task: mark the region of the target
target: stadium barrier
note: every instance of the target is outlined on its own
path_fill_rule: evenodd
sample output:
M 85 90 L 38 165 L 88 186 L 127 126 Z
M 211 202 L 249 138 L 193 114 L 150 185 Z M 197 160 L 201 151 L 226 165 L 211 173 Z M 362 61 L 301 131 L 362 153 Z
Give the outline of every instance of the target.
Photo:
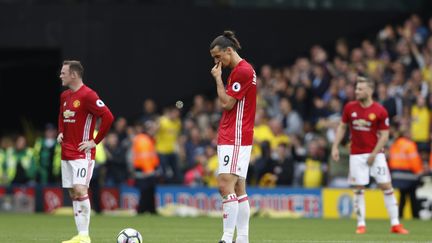
M 303 217 L 310 218 L 354 218 L 353 201 L 353 192 L 349 189 L 335 189 L 331 188 L 315 189 L 291 188 L 287 187 L 269 188 L 253 188 L 248 188 L 248 195 L 252 213 L 259 216 L 293 218 Z M 222 203 L 218 191 L 214 188 L 201 187 L 193 188 L 181 186 L 158 186 L 155 195 L 156 204 L 159 214 L 166 216 L 220 216 Z M 67 191 L 57 186 L 10 186 L 8 187 L 0 187 L 0 212 L 39 212 L 52 213 L 60 208 L 71 205 Z M 103 212 L 114 212 L 118 210 L 126 210 L 135 211 L 139 202 L 139 192 L 136 188 L 123 185 L 118 187 L 102 187 L 99 193 L 99 205 Z M 375 189 L 369 189 L 365 191 L 366 203 L 366 219 L 384 219 L 388 218 L 384 203 L 382 192 Z M 421 219 L 432 219 L 432 178 L 425 179 L 424 185 L 417 190 L 421 204 Z M 405 219 L 413 218 L 408 205 L 405 209 Z M 92 191 L 89 196 L 92 198 Z M 398 191 L 396 195 L 398 199 Z
M 248 196 L 251 207 L 251 211 L 256 214 L 277 217 L 296 217 L 319 218 L 322 216 L 322 210 L 321 189 L 281 188 L 274 188 L 270 189 L 258 188 L 248 188 Z M 222 204 L 221 198 L 218 192 L 215 188 L 196 188 L 169 186 L 157 187 L 156 200 L 159 211 L 163 214 L 170 215 L 179 215 L 181 216 L 188 215 L 192 216 L 197 215 L 220 215 Z M 181 206 L 180 208 L 172 207 L 174 206 Z
M 349 189 L 337 189 L 327 188 L 322 190 L 323 208 L 323 218 L 355 218 L 355 213 L 353 205 L 353 191 Z M 383 193 L 379 190 L 365 190 L 366 218 L 371 219 L 384 219 L 388 217 L 387 211 L 385 207 Z M 405 219 L 411 219 L 412 215 L 409 210 L 405 210 L 404 213 Z M 399 198 L 399 192 L 395 190 L 395 194 L 396 198 Z M 405 208 L 406 209 L 410 208 L 410 204 L 407 204 Z

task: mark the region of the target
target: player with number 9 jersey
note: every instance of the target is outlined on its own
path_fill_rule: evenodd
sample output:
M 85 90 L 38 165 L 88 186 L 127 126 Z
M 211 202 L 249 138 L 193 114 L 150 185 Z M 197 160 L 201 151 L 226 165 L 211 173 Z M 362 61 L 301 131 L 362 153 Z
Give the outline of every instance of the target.
M 210 53 L 216 65 L 212 68 L 211 72 L 216 82 L 217 93 L 223 112 L 218 131 L 218 144 L 217 149 L 219 166 L 218 169 L 218 188 L 222 197 L 223 211 L 223 234 L 219 243 L 230 243 L 233 241 L 234 229 L 237 232 L 235 242 L 240 243 L 245 243 L 249 242 L 249 226 L 250 208 L 246 190 L 246 179 L 251 153 L 256 105 L 256 95 L 257 91 L 256 82 L 256 75 L 252 66 L 245 60 L 241 58 L 237 51 L 241 49 L 240 44 L 233 31 L 224 31 L 224 33 L 214 39 L 210 46 Z M 231 72 L 225 86 L 222 80 L 222 67 L 230 68 Z
M 228 78 L 226 89 L 226 94 L 234 98 L 238 101 L 231 110 L 224 110 L 220 123 L 218 133 L 219 173 L 228 173 L 235 174 L 241 177 L 246 178 L 251 152 L 253 141 L 253 133 L 256 105 L 256 75 L 254 69 L 246 60 L 242 60 L 231 72 Z

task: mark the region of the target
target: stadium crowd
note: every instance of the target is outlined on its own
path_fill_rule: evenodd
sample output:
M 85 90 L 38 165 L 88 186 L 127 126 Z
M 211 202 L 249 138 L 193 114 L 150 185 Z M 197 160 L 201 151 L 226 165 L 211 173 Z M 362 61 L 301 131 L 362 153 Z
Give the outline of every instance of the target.
M 358 76 L 366 76 L 376 81 L 375 100 L 381 103 L 388 111 L 391 122 L 392 139 L 388 145 L 387 155 L 402 153 L 403 146 L 392 148 L 396 139 L 402 137 L 416 145 L 405 158 L 413 158 L 413 174 L 417 176 L 430 171 L 430 136 L 432 97 L 432 17 L 425 23 L 418 15 L 412 15 L 400 26 L 387 25 L 377 33 L 376 38 L 363 40 L 359 46 L 352 47 L 345 38 L 336 40 L 334 50 L 327 50 L 319 45 L 312 46 L 309 56 L 298 57 L 293 64 L 281 67 L 263 66 L 259 69 L 256 124 L 254 136 L 255 140 L 248 175 L 248 184 L 266 187 L 279 185 L 311 188 L 324 186 L 337 187 L 348 187 L 347 177 L 348 169 L 349 144 L 345 142 L 341 150 L 342 162 L 336 163 L 330 159 L 330 147 L 335 135 L 335 129 L 340 119 L 343 105 L 354 99 L 355 81 Z M 92 183 L 107 185 L 134 184 L 136 179 L 152 177 L 158 184 L 182 184 L 190 186 L 216 186 L 217 161 L 216 141 L 218 124 L 221 114 L 221 108 L 217 99 L 210 99 L 202 95 L 195 95 L 191 109 L 180 109 L 175 106 L 161 108 L 151 98 L 144 101 L 143 110 L 138 118 L 129 120 L 118 116 L 111 131 L 97 149 L 96 165 Z M 47 125 L 43 135 L 29 143 L 26 135 L 0 137 L 0 185 L 21 184 L 60 184 L 60 148 L 56 141 L 57 132 L 55 125 Z M 395 168 L 391 169 L 411 169 L 411 167 Z

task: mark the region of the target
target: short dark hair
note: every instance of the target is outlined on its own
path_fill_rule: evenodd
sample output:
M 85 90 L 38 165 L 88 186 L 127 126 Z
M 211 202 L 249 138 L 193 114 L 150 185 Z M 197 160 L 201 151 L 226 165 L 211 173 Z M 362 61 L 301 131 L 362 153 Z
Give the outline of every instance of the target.
M 84 73 L 84 69 L 80 61 L 74 60 L 65 60 L 63 63 L 63 65 L 68 65 L 69 67 L 70 72 L 76 72 L 80 78 L 82 78 Z
M 222 49 L 225 49 L 229 47 L 233 48 L 236 52 L 237 51 L 241 49 L 241 46 L 239 42 L 235 36 L 235 34 L 233 31 L 227 30 L 223 32 L 223 34 L 215 38 L 211 44 L 210 45 L 210 50 L 211 50 L 217 46 L 218 46 Z
M 373 91 L 375 87 L 375 85 L 374 81 L 369 78 L 361 76 L 357 77 L 357 83 L 356 81 L 357 85 L 359 83 L 366 83 Z

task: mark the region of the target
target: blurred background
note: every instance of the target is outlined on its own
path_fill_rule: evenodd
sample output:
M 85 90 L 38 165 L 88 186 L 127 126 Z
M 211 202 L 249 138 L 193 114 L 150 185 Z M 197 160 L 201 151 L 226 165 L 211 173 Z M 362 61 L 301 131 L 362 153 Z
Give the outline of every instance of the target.
M 402 135 L 415 142 L 421 161 L 421 169 L 414 171 L 417 189 L 421 180 L 430 173 L 430 109 L 432 105 L 432 2 L 427 0 L 270 0 L 146 0 L 0 0 L 0 167 L 1 183 L 7 195 L 15 185 L 25 185 L 38 191 L 60 185 L 60 163 L 59 146 L 55 141 L 61 82 L 58 77 L 63 59 L 79 59 L 85 67 L 84 82 L 98 93 L 116 117 L 112 130 L 98 149 L 97 164 L 92 182 L 92 190 L 97 201 L 105 188 L 136 187 L 137 172 L 133 167 L 135 147 L 143 139 L 151 139 L 155 144 L 154 152 L 157 156 L 150 162 L 157 188 L 156 205 L 164 204 L 160 185 L 179 185 L 198 188 L 214 188 L 217 167 L 216 140 L 221 109 L 216 98 L 215 84 L 209 72 L 213 65 L 209 52 L 209 43 L 226 29 L 234 30 L 243 48 L 239 54 L 255 66 L 258 76 L 258 102 L 253 153 L 248 173 L 248 184 L 260 188 L 349 188 L 347 181 L 349 144 L 344 139 L 343 162 L 335 163 L 329 159 L 329 151 L 344 104 L 354 99 L 354 81 L 360 75 L 371 77 L 377 84 L 375 99 L 387 108 L 392 124 L 392 138 L 387 147 L 388 159 L 392 143 Z M 422 209 L 426 218 L 431 216 L 432 204 L 422 205 L 431 200 L 426 197 L 414 203 L 416 208 L 408 214 L 416 218 Z M 42 212 L 44 200 L 36 196 L 34 207 Z M 323 216 L 322 208 L 308 216 Z M 184 107 L 175 107 L 177 101 L 183 102 Z M 223 70 L 226 77 L 230 70 Z

